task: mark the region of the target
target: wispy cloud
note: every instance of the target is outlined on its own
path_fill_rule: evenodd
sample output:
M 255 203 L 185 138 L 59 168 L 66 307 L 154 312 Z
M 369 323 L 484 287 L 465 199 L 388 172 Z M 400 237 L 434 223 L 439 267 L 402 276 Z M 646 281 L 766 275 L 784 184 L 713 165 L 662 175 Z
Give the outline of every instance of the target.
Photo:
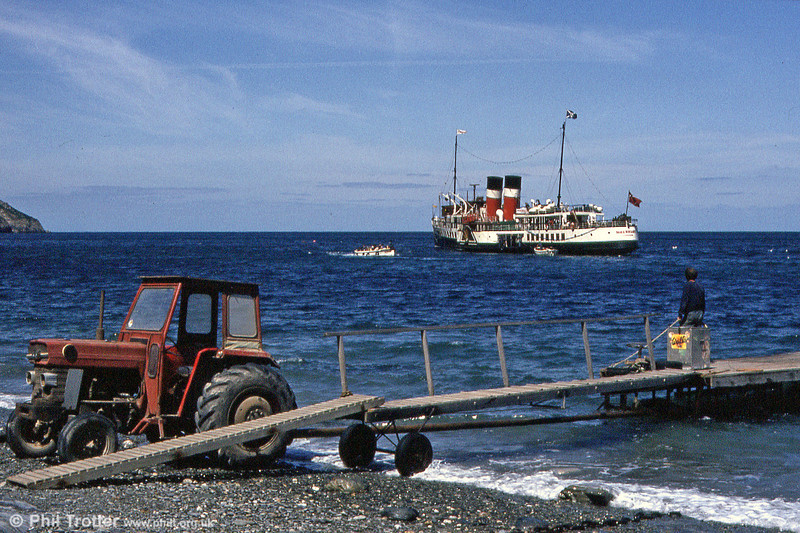
M 338 188 L 357 189 L 361 190 L 366 189 L 392 189 L 396 190 L 415 189 L 426 189 L 431 187 L 431 184 L 426 184 L 407 182 L 398 183 L 375 181 L 349 181 L 351 182 L 333 183 L 326 184 L 323 186 L 330 188 Z
M 332 4 L 323 2 L 299 11 L 288 4 L 270 11 L 271 24 L 261 26 L 286 41 L 311 43 L 339 50 L 357 50 L 391 55 L 390 62 L 429 61 L 436 62 L 546 60 L 613 61 L 637 61 L 653 53 L 661 36 L 652 32 L 616 32 L 598 29 L 577 28 L 566 24 L 560 26 L 512 22 L 473 17 L 466 15 L 457 16 L 435 4 L 411 2 L 372 5 Z M 374 57 L 363 62 L 382 61 Z
M 25 198 L 57 199 L 61 201 L 73 198 L 98 198 L 105 201 L 123 198 L 129 201 L 143 201 L 155 199 L 162 201 L 177 201 L 191 199 L 196 200 L 200 197 L 218 195 L 230 192 L 227 188 L 202 186 L 194 187 L 148 186 L 100 185 L 90 185 L 45 192 L 34 192 L 15 196 Z
M 167 133 L 189 132 L 197 128 L 209 118 L 228 121 L 239 120 L 231 105 L 239 96 L 235 75 L 223 68 L 207 69 L 200 74 L 184 72 L 137 50 L 122 39 L 69 23 L 56 23 L 44 17 L 0 18 L 0 35 L 8 37 L 37 62 L 45 63 L 69 82 L 66 86 L 75 88 L 93 97 L 91 114 L 101 111 L 106 114 L 120 117 L 128 124 L 150 132 Z
M 326 102 L 317 100 L 295 93 L 289 93 L 284 95 L 262 99 L 262 105 L 266 111 L 271 112 L 320 114 L 358 117 L 359 115 L 351 110 L 348 105 Z

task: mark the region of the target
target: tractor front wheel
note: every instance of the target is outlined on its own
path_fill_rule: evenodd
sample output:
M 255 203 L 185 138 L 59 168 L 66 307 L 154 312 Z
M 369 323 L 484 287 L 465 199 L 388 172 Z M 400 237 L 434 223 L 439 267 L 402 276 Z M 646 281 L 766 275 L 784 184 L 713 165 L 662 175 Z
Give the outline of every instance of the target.
M 8 418 L 6 429 L 8 445 L 17 457 L 24 458 L 32 457 L 37 458 L 53 455 L 57 451 L 56 430 L 52 424 L 26 418 L 13 411 Z
M 274 369 L 268 366 L 254 363 L 249 363 L 231 367 L 218 373 L 204 386 L 202 394 L 198 399 L 195 420 L 198 431 L 204 431 L 296 409 L 295 396 L 286 380 Z M 264 438 L 223 448 L 218 453 L 223 465 L 230 467 L 255 467 L 267 464 L 283 456 L 292 439 L 284 432 L 276 432 Z
M 113 453 L 118 449 L 117 433 L 113 422 L 105 416 L 98 413 L 85 413 L 76 416 L 66 423 L 59 434 L 58 443 L 58 453 L 62 462 L 68 462 Z

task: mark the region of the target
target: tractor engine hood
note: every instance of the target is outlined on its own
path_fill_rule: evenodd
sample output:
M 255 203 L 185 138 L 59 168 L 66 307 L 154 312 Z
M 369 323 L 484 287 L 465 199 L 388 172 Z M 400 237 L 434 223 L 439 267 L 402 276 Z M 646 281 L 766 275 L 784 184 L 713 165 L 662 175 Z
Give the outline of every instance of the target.
M 123 342 L 99 340 L 77 339 L 36 339 L 30 341 L 27 357 L 30 362 L 37 366 L 85 368 L 99 367 L 104 368 L 137 369 L 143 374 L 145 366 L 147 345 L 136 342 Z

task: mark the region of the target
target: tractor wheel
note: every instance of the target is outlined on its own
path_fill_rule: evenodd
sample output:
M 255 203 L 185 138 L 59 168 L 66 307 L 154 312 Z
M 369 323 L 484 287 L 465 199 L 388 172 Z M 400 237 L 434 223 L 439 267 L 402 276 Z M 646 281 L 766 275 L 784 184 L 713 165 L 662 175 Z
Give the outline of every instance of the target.
M 14 411 L 9 416 L 6 427 L 7 440 L 10 448 L 16 456 L 22 458 L 51 456 L 57 451 L 57 444 L 53 424 L 41 422 L 22 417 Z
M 377 440 L 374 432 L 368 425 L 359 423 L 351 425 L 344 431 L 340 437 L 339 446 L 339 454 L 345 466 L 349 468 L 365 468 L 371 464 L 374 458 L 376 451 Z
M 65 424 L 59 435 L 58 442 L 58 453 L 62 462 L 68 462 L 113 453 L 118 449 L 117 433 L 113 422 L 104 415 L 89 412 L 77 415 Z
M 198 431 L 204 431 L 291 410 L 297 408 L 294 394 L 285 379 L 274 369 L 265 365 L 252 363 L 230 367 L 218 373 L 204 386 L 202 394 L 198 399 L 195 420 Z M 255 467 L 265 465 L 283 456 L 292 439 L 284 432 L 277 432 L 267 437 L 246 443 L 230 446 L 219 450 L 218 455 L 224 465 L 230 467 Z
M 428 438 L 420 433 L 409 433 L 400 440 L 396 449 L 395 458 L 395 466 L 401 476 L 408 477 L 416 473 L 422 472 L 431 464 L 433 456 L 431 443 Z

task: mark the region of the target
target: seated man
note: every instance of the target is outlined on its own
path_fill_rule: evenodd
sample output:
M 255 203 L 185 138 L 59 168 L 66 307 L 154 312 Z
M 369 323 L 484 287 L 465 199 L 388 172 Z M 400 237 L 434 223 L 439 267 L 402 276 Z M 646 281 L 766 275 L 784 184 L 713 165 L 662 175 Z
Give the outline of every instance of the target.
M 692 267 L 687 267 L 685 271 L 685 276 L 687 280 L 684 286 L 679 312 L 679 326 L 702 326 L 705 309 L 705 292 L 702 286 L 696 282 L 698 271 Z

